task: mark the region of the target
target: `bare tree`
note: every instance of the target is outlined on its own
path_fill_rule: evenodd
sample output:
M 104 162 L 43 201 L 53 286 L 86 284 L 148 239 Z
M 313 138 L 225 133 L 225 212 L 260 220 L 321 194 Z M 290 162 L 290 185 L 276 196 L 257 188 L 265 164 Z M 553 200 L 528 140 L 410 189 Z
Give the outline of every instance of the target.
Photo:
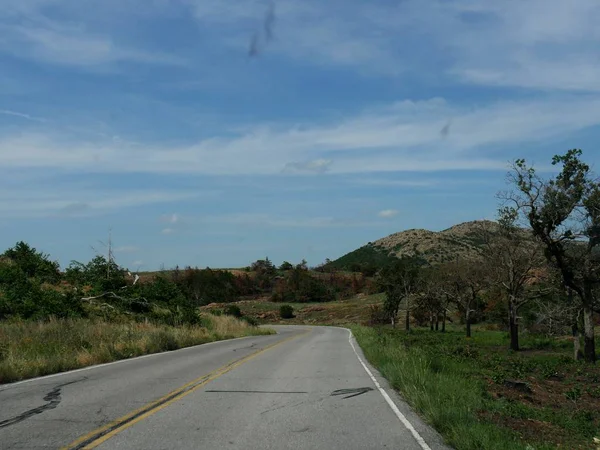
M 390 319 L 393 327 L 395 327 L 397 318 L 402 301 L 406 301 L 406 320 L 405 325 L 406 331 L 410 331 L 410 300 L 412 295 L 416 291 L 419 277 L 419 268 L 414 261 L 408 258 L 403 258 L 382 270 L 381 276 L 381 280 L 386 296 L 384 303 L 384 308 L 386 313 Z
M 588 165 L 581 161 L 581 150 L 573 149 L 562 155 L 555 156 L 552 161 L 552 165 L 561 165 L 562 169 L 554 178 L 547 180 L 543 179 L 522 159 L 516 160 L 509 175 L 509 180 L 519 190 L 504 194 L 505 201 L 511 202 L 513 208 L 525 214 L 534 234 L 543 242 L 546 259 L 560 271 L 564 285 L 575 293 L 575 297 L 581 302 L 584 322 L 584 357 L 586 361 L 592 363 L 596 361 L 593 314 L 595 305 L 594 290 L 600 282 L 600 185 L 597 180 L 593 179 Z
M 506 207 L 500 209 L 498 225 L 492 222 L 484 222 L 481 227 L 480 232 L 484 245 L 484 257 L 486 265 L 486 271 L 491 285 L 500 289 L 506 299 L 508 307 L 508 318 L 510 338 L 510 348 L 515 351 L 519 351 L 519 309 L 533 298 L 526 293 L 528 287 L 540 273 L 535 270 L 542 266 L 543 258 L 541 247 L 531 234 L 517 226 L 518 211 L 513 208 Z
M 466 337 L 472 337 L 471 327 L 474 313 L 480 311 L 481 307 L 481 295 L 485 288 L 487 283 L 485 269 L 480 261 L 457 260 L 456 262 L 447 264 L 445 268 L 446 285 L 444 289 L 444 293 L 452 302 L 456 304 L 464 319 L 466 328 Z
M 445 312 L 446 304 L 446 297 L 443 289 L 442 280 L 440 276 L 440 272 L 437 267 L 430 267 L 432 268 L 422 269 L 419 286 L 419 291 L 416 297 L 417 307 L 428 316 L 431 331 L 439 331 L 440 316 Z

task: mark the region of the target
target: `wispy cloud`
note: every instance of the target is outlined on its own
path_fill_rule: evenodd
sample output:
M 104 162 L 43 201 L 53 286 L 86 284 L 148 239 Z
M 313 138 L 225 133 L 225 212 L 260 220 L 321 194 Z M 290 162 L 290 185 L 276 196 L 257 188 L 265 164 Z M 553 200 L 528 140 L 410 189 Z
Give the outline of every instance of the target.
M 174 233 L 176 231 L 172 228 L 165 228 L 161 230 L 161 233 L 165 235 L 169 235 Z
M 317 160 L 302 162 L 296 162 L 286 163 L 283 169 L 283 172 L 319 173 L 324 173 L 328 171 L 333 161 L 326 159 L 317 159 Z
M 441 99 L 418 102 L 404 101 L 366 111 L 362 114 L 325 125 L 318 123 L 289 128 L 260 125 L 249 126 L 245 132 L 232 137 L 216 136 L 185 146 L 156 145 L 134 146 L 115 141 L 80 142 L 47 132 L 0 136 L 0 165 L 9 168 L 55 168 L 63 171 L 84 170 L 102 173 L 124 173 L 128 172 L 210 174 L 279 174 L 283 166 L 298 172 L 361 173 L 380 171 L 504 170 L 509 153 L 498 159 L 490 149 L 531 141 L 541 141 L 600 124 L 600 96 L 561 96 L 534 100 L 507 101 L 476 107 L 451 104 Z M 449 116 L 453 118 L 452 133 L 445 139 L 440 138 L 439 131 Z M 305 163 L 288 163 L 301 158 Z
M 242 213 L 238 214 L 219 215 L 200 217 L 194 220 L 197 223 L 227 225 L 243 225 L 247 227 L 255 227 L 286 228 L 290 229 L 297 228 L 329 228 L 360 227 L 379 226 L 377 222 L 366 221 L 362 218 L 321 216 L 314 217 L 298 216 L 284 216 L 275 214 L 257 213 Z
M 177 214 L 173 213 L 175 214 L 163 215 L 160 218 L 161 223 L 162 222 L 167 222 L 165 223 L 175 224 L 179 222 L 180 218 Z
M 90 68 L 96 66 L 107 66 L 115 63 L 128 62 L 147 64 L 181 65 L 186 63 L 181 57 L 163 52 L 140 49 L 116 42 L 114 37 L 104 32 L 90 30 L 89 24 L 93 23 L 93 16 L 80 16 L 77 6 L 69 2 L 62 5 L 63 16 L 58 20 L 47 15 L 44 7 L 51 2 L 45 1 L 25 2 L 25 6 L 13 8 L 0 12 L 0 29 L 4 37 L 0 42 L 0 52 L 9 53 L 15 57 L 53 64 Z
M 391 218 L 396 216 L 400 213 L 399 212 L 398 210 L 391 209 L 387 209 L 379 212 L 378 215 L 381 218 Z
M 199 194 L 186 191 L 150 191 L 136 190 L 106 191 L 99 188 L 74 192 L 66 187 L 54 188 L 30 186 L 20 190 L 0 192 L 0 215 L 4 217 L 19 218 L 34 217 L 91 216 L 105 214 L 112 211 L 127 210 L 136 207 L 198 198 Z
M 46 120 L 41 118 L 35 117 L 25 113 L 15 111 L 7 110 L 0 110 L 0 114 L 5 115 L 16 117 L 36 122 L 45 122 Z

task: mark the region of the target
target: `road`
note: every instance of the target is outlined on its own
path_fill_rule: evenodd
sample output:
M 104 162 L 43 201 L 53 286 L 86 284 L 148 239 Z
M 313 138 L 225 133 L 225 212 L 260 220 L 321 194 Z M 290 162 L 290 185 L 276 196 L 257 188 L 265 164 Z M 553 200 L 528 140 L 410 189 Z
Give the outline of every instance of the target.
M 167 353 L 157 354 L 6 385 L 0 385 L 0 449 L 49 449 L 66 448 L 131 449 L 245 449 L 323 449 L 332 450 L 399 449 L 414 450 L 443 449 L 441 438 L 418 418 L 368 363 L 347 329 L 325 327 L 280 326 L 277 335 L 251 337 L 202 345 Z

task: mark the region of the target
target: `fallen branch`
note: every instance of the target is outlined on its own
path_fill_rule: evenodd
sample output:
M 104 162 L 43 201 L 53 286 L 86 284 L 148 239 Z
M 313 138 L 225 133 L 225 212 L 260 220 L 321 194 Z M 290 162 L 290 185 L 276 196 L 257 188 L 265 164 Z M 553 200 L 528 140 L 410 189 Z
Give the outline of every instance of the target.
M 86 297 L 81 298 L 81 301 L 86 301 L 92 303 L 96 300 L 101 298 L 108 297 L 116 299 L 125 302 L 129 303 L 138 302 L 143 304 L 148 307 L 151 304 L 145 298 L 139 297 L 141 298 L 129 299 L 125 298 L 118 295 L 113 292 L 106 292 L 96 296 Z

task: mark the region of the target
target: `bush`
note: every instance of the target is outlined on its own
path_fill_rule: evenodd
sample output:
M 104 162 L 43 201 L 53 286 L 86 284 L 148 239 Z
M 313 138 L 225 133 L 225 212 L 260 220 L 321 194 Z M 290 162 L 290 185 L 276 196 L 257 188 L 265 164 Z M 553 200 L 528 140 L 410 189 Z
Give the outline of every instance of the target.
M 49 255 L 40 252 L 21 241 L 16 244 L 14 248 L 6 250 L 2 256 L 8 259 L 23 271 L 28 278 L 36 278 L 41 282 L 57 283 L 60 279 L 59 264 L 49 259 Z
M 290 305 L 282 305 L 279 310 L 280 316 L 283 319 L 290 319 L 294 317 L 294 308 Z
M 206 305 L 213 302 L 220 303 L 225 303 L 234 301 L 239 294 L 236 284 L 236 277 L 228 271 L 207 269 L 193 269 L 189 267 L 182 273 L 178 274 L 178 278 L 177 282 L 180 289 L 188 300 L 197 306 Z
M 240 306 L 238 306 L 234 304 L 230 304 L 232 305 L 227 305 L 224 311 L 225 314 L 228 315 L 233 316 L 237 318 L 241 318 L 242 317 L 242 313 L 239 307 Z
M 241 319 L 247 323 L 252 326 L 258 326 L 259 323 L 258 322 L 254 317 L 246 316 L 242 316 Z
M 390 320 L 389 314 L 378 305 L 370 305 L 369 310 L 370 308 L 370 313 L 369 324 L 373 326 L 374 325 L 380 325 L 389 324 Z
M 319 302 L 326 302 L 336 300 L 336 295 L 335 288 L 331 284 L 311 275 L 308 271 L 299 267 L 296 267 L 286 273 L 285 277 L 278 280 L 271 298 L 272 302 L 292 302 L 296 303 Z

